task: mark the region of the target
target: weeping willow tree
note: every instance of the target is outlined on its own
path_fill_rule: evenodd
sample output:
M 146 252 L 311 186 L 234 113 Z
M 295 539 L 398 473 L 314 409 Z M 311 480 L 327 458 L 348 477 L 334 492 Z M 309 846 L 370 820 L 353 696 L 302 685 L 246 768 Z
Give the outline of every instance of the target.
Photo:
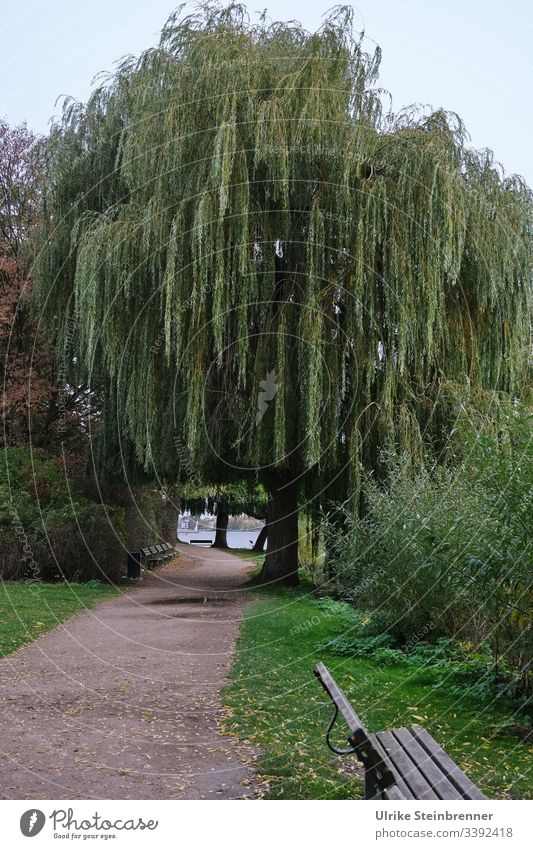
M 297 23 L 251 23 L 243 6 L 204 5 L 190 17 L 178 12 L 164 27 L 158 47 L 122 62 L 85 105 L 67 102 L 61 122 L 52 129 L 48 147 L 49 175 L 37 285 L 42 315 L 69 358 L 83 364 L 93 384 L 111 386 L 113 411 L 102 424 L 132 444 L 137 462 L 169 479 L 197 475 L 211 482 L 250 478 L 262 482 L 269 494 L 269 537 L 264 579 L 297 579 L 297 510 L 350 498 L 357 505 L 361 470 L 377 468 L 381 450 L 388 446 L 416 455 L 425 439 L 438 441 L 450 423 L 450 387 L 514 392 L 521 379 L 520 364 L 529 333 L 531 269 L 531 195 L 519 177 L 505 178 L 489 152 L 470 151 L 462 123 L 455 115 L 415 110 L 385 115 L 377 82 L 380 53 L 366 53 L 362 37 L 353 34 L 351 8 L 334 8 L 316 33 L 308 33 Z M 117 441 L 100 439 L 100 451 Z

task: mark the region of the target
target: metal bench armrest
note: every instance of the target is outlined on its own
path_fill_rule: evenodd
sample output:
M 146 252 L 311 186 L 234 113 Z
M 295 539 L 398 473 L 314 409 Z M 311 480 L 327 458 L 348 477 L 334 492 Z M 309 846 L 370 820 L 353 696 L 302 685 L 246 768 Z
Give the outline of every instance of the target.
M 353 746 L 362 743 L 368 739 L 368 733 L 360 721 L 347 698 L 331 675 L 326 666 L 320 662 L 316 666 L 314 671 L 316 676 L 346 722 L 350 731 L 349 741 Z
M 367 772 L 368 783 L 372 785 L 381 793 L 396 786 L 396 778 L 391 769 L 385 754 L 377 745 L 373 735 L 369 734 L 361 722 L 344 693 L 339 687 L 324 664 L 320 662 L 315 668 L 315 674 L 335 705 L 335 712 L 326 732 L 326 741 L 330 749 L 338 754 L 344 754 L 355 753 L 363 763 Z M 341 713 L 348 726 L 350 733 L 347 739 L 351 748 L 342 750 L 335 747 L 331 744 L 329 737 L 339 712 Z M 393 798 L 402 798 L 400 791 L 392 790 Z

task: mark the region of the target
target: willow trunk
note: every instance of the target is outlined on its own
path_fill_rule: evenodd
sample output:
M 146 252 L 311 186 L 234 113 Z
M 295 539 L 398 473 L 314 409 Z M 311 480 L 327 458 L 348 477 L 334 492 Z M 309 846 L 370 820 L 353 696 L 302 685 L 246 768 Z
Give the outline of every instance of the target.
M 267 543 L 267 551 L 263 568 L 260 575 L 260 582 L 278 582 L 290 585 L 297 585 L 299 581 L 298 576 L 298 522 L 297 487 L 292 478 L 270 477 L 265 481 L 269 499 L 267 513 L 268 536 Z
M 225 512 L 217 512 L 216 521 L 216 527 L 215 538 L 213 543 L 213 547 L 222 548 L 228 548 L 227 537 L 227 530 L 229 519 L 229 514 Z
M 268 525 L 266 522 L 261 529 L 252 549 L 255 552 L 263 552 L 265 543 L 267 539 L 268 529 Z

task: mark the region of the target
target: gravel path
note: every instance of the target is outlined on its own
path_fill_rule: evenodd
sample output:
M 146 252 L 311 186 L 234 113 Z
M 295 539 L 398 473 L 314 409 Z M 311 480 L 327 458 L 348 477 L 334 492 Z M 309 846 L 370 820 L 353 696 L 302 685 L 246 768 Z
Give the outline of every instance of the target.
M 0 797 L 28 799 L 158 799 L 243 798 L 254 797 L 253 768 L 254 750 L 221 733 L 220 689 L 224 686 L 247 593 L 241 589 L 253 565 L 225 552 L 184 545 L 179 558 L 149 574 L 138 588 L 76 615 L 29 646 L 0 660 Z

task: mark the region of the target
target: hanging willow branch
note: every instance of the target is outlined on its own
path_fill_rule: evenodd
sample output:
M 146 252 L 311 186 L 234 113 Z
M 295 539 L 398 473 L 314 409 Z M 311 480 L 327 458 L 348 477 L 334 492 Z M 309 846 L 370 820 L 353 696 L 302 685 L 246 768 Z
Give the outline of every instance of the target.
M 311 492 L 321 483 L 357 489 L 358 469 L 375 465 L 380 447 L 391 445 L 418 452 L 422 436 L 443 426 L 434 409 L 444 383 L 514 392 L 520 380 L 521 352 L 528 341 L 531 300 L 531 193 L 518 177 L 503 178 L 490 153 L 468 150 L 461 121 L 441 111 L 428 115 L 413 110 L 384 116 L 376 83 L 380 54 L 368 55 L 352 30 L 352 10 L 335 8 L 318 32 L 310 35 L 297 23 L 251 24 L 242 6 L 203 5 L 195 15 L 171 17 L 158 47 L 124 63 L 84 106 L 68 104 L 48 143 L 50 175 L 45 203 L 47 224 L 38 272 L 38 292 L 45 317 L 60 339 L 67 337 L 95 382 L 104 377 L 112 384 L 123 427 L 143 464 L 156 464 L 163 474 L 187 473 L 172 446 L 181 439 L 194 463 L 214 480 L 262 467 L 307 471 Z M 277 390 L 263 416 L 257 416 L 260 383 L 274 370 Z

